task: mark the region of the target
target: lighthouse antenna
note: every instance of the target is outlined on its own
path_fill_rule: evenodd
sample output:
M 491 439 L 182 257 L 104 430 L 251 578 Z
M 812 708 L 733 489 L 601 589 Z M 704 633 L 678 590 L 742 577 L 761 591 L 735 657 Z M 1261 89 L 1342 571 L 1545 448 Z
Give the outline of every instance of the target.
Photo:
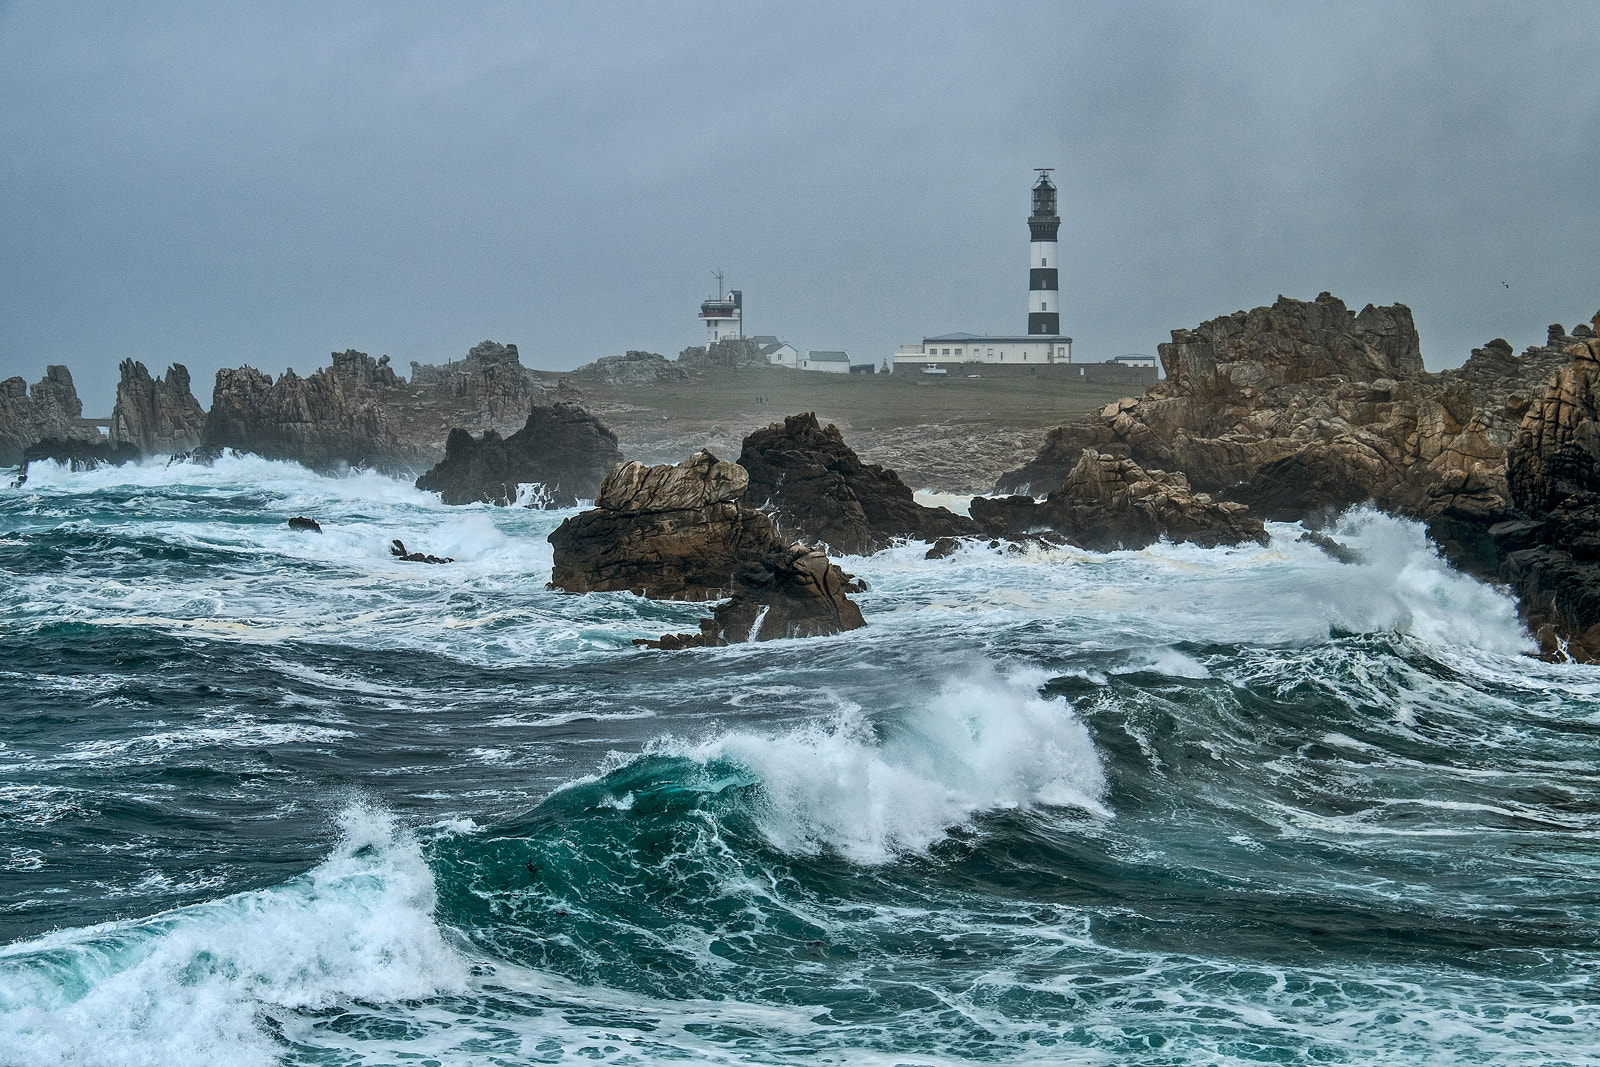
M 714 271 L 712 275 L 717 279 L 719 287 L 718 292 L 718 300 L 722 300 L 724 293 L 724 273 L 720 271 Z

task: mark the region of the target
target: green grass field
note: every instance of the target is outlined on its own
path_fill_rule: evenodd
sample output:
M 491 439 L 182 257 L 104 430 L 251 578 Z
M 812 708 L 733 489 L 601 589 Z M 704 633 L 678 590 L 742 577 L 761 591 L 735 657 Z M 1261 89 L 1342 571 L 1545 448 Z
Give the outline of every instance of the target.
M 587 401 L 607 408 L 624 405 L 635 409 L 634 417 L 676 420 L 712 420 L 764 414 L 774 417 L 813 410 L 822 421 L 839 421 L 867 431 L 954 422 L 1000 424 L 1021 427 L 1052 426 L 1100 408 L 1114 399 L 1143 392 L 1137 385 L 1076 382 L 1065 378 L 928 378 L 918 374 L 837 375 L 772 368 L 743 368 L 713 372 L 685 381 L 639 386 L 615 386 L 574 379 Z

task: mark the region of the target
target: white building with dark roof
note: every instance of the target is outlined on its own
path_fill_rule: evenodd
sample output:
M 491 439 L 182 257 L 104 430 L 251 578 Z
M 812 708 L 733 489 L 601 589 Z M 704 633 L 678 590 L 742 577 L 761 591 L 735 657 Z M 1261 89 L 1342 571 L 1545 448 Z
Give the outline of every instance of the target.
M 749 338 L 759 346 L 770 364 L 795 369 L 799 361 L 799 353 L 793 346 L 772 335 L 757 335 Z
M 826 373 L 848 373 L 850 369 L 850 358 L 845 351 L 813 351 L 808 352 L 799 360 L 798 369 Z

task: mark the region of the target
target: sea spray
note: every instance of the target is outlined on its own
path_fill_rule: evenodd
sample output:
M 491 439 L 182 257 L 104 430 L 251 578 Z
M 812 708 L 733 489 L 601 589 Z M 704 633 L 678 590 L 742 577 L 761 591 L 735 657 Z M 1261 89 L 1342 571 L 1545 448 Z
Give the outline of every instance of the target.
M 343 834 L 332 854 L 316 868 L 278 888 L 241 894 L 143 919 L 56 933 L 0 949 L 0 1062 L 21 1064 L 274 1063 L 280 1053 L 262 1027 L 274 1009 L 320 1009 L 348 998 L 378 1002 L 426 996 L 463 987 L 467 968 L 433 925 L 434 881 L 416 841 L 385 812 L 355 803 L 337 818 Z
M 746 768 L 760 784 L 763 800 L 757 817 L 768 838 L 782 850 L 801 853 L 834 850 L 856 863 L 883 864 L 900 852 L 924 850 L 981 812 L 1036 805 L 1073 806 L 1108 815 L 1099 800 L 1105 780 L 1088 733 L 1065 701 L 1039 696 L 1040 675 L 1002 676 L 979 665 L 968 676 L 953 679 L 874 723 L 857 703 L 841 699 L 834 717 L 778 734 L 733 731 L 681 750 L 699 761 L 727 760 Z

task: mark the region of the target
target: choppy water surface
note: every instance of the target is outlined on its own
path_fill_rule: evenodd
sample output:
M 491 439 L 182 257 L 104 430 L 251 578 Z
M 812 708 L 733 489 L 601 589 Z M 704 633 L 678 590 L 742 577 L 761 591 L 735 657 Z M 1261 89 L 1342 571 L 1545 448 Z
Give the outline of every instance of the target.
M 694 627 L 696 606 L 548 592 L 549 532 L 567 513 L 453 507 L 384 477 L 319 478 L 291 465 L 230 458 L 212 468 L 148 466 L 77 474 L 42 467 L 0 497 L 0 1055 L 3 1064 L 1044 1063 L 1600 1063 L 1600 670 L 1535 662 L 1508 599 L 1442 565 L 1414 525 L 1358 511 L 1336 531 L 1366 562 L 1339 564 L 1280 525 L 1269 547 L 1015 554 L 975 547 L 933 562 L 915 545 L 844 563 L 872 585 L 859 599 L 870 628 L 834 638 L 673 653 L 635 651 L 630 639 Z M 389 538 L 458 562 L 430 567 L 391 560 Z M 288 531 L 294 514 L 318 517 L 325 534 Z

